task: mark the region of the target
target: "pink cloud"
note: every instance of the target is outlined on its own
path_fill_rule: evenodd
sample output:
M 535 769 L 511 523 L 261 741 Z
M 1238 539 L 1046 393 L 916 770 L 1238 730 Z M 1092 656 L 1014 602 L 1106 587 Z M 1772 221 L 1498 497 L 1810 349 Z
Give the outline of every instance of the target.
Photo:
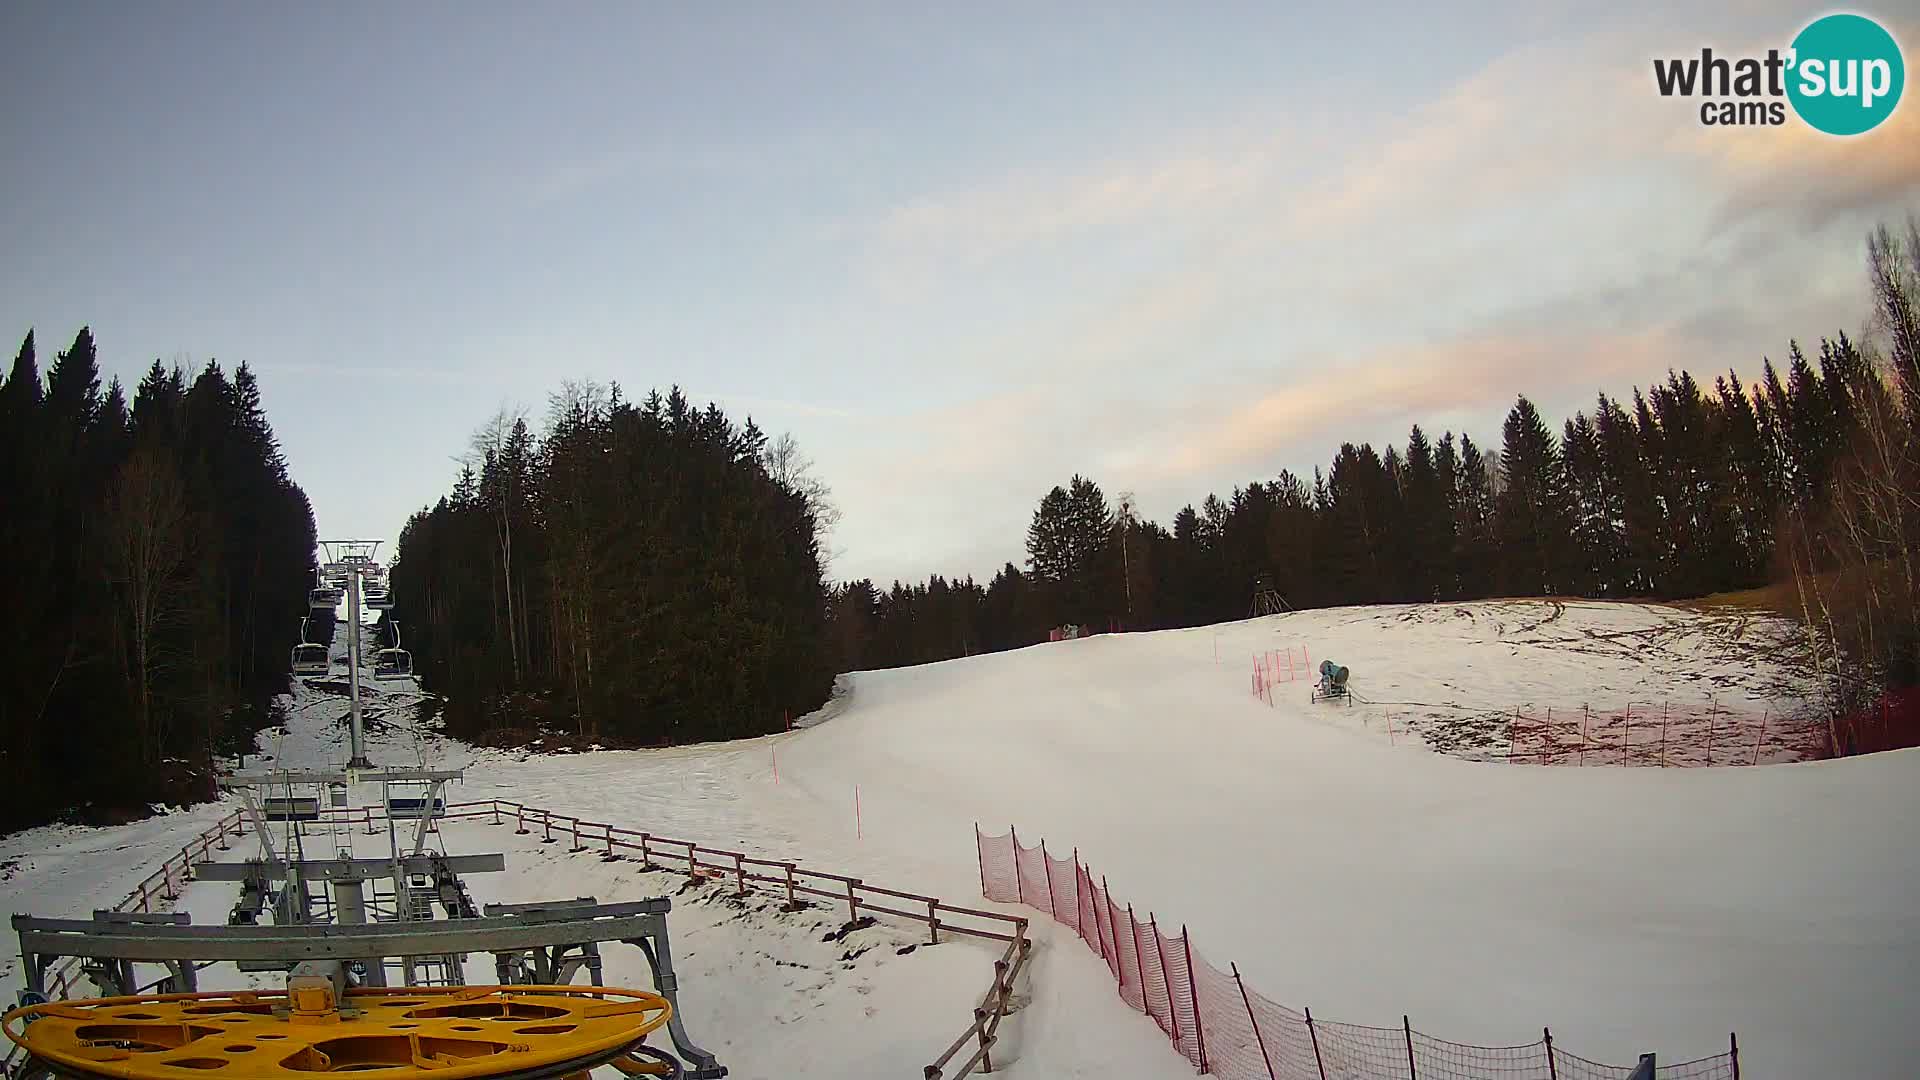
M 1377 419 L 1401 418 L 1410 423 L 1455 411 L 1482 408 L 1523 392 L 1534 397 L 1586 388 L 1622 394 L 1630 384 L 1698 357 L 1698 346 L 1664 327 L 1647 331 L 1592 335 L 1572 339 L 1543 335 L 1486 335 L 1436 343 L 1386 348 L 1352 362 L 1332 362 L 1266 391 L 1251 390 L 1233 397 L 1241 403 L 1211 421 L 1175 425 L 1159 433 L 1160 451 L 1140 455 L 1138 466 L 1149 480 L 1203 476 L 1234 468 L 1274 473 L 1282 449 L 1304 445 L 1316 447 L 1314 461 L 1326 457 L 1339 440 L 1357 438 L 1355 428 Z

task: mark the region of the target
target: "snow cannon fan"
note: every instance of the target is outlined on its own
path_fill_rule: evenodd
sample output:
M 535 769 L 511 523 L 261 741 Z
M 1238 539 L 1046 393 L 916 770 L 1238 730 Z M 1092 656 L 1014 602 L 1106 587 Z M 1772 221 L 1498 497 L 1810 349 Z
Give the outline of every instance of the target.
M 1330 660 L 1323 660 L 1319 668 L 1320 676 L 1319 682 L 1310 693 L 1310 703 L 1331 698 L 1345 698 L 1351 705 L 1351 699 L 1348 690 L 1349 669 Z

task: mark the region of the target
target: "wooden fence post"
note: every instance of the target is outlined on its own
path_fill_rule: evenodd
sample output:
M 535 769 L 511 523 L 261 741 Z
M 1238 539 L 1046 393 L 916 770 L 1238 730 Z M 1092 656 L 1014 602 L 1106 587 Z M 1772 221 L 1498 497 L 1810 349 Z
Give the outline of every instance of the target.
M 1130 935 L 1136 956 L 1136 975 L 1141 990 L 1143 1011 L 1151 1015 L 1150 1004 L 1146 996 L 1143 956 L 1138 938 L 1138 925 L 1130 903 L 1127 908 L 1130 927 Z M 1122 974 L 1122 985 L 1124 985 L 1124 968 Z
M 572 833 L 572 843 L 571 852 L 578 852 L 584 850 L 580 842 L 579 828 L 580 822 L 576 816 L 573 820 L 571 831 Z M 430 807 L 428 812 L 431 813 Z
M 1198 1000 L 1197 984 L 1194 977 L 1190 934 L 1184 923 L 1182 929 L 1183 950 L 1188 977 L 1188 987 L 1197 1047 L 1200 1059 L 1199 1066 L 1201 1074 L 1210 1072 L 1207 1056 Z M 1288 654 L 1291 663 L 1290 648 Z
M 1048 909 L 1054 920 L 1059 921 L 1058 913 L 1055 907 L 1051 862 L 1045 848 L 1044 837 L 1040 846 L 1046 878 L 1048 897 Z
M 1236 964 L 1230 964 L 1233 977 L 1243 999 L 1243 1004 L 1246 1009 L 1269 1080 L 1277 1080 L 1263 1036 Z M 1316 1063 L 1320 1059 L 1316 1041 L 1315 1045 Z M 1322 1080 L 1326 1079 L 1323 1065 L 1320 1070 Z M 1311 1034 L 1311 1020 L 1309 1011 L 1308 1016 L 1309 1030 Z
M 989 1074 L 993 1071 L 990 1053 L 990 1042 L 986 1030 L 987 1009 L 982 1007 L 974 1009 L 976 1027 L 981 1051 L 982 1071 Z
M 491 824 L 498 827 L 501 823 L 498 797 L 490 800 L 491 805 L 492 819 Z
M 1104 897 L 1103 904 L 1105 908 L 1109 931 L 1109 937 L 1116 951 L 1113 960 L 1112 968 L 1119 983 L 1124 985 L 1124 969 L 1117 951 L 1120 947 L 1117 936 L 1117 918 L 1111 896 L 1109 884 L 1103 873 L 1101 891 Z
M 1010 825 L 1010 839 L 1012 850 L 1014 867 L 1016 874 L 1016 886 L 1017 898 L 1020 902 L 1025 903 L 1024 884 L 1020 864 L 1020 846 L 1017 839 L 1017 832 L 1014 826 Z
M 652 869 L 649 847 L 649 834 L 643 831 L 640 835 L 640 847 L 642 870 Z
M 746 896 L 747 890 L 742 853 L 736 852 L 734 856 L 736 865 L 737 891 L 737 896 Z
M 939 941 L 938 935 L 939 923 L 937 912 L 938 900 L 928 900 L 929 911 L 928 916 L 928 922 L 930 933 L 930 944 L 938 945 Z
M 604 858 L 609 861 L 617 860 L 619 857 L 614 849 L 614 831 L 610 822 L 605 825 L 605 853 Z
M 783 864 L 787 902 L 784 910 L 791 911 L 797 911 L 800 905 L 796 898 L 793 874 L 795 867 L 793 863 L 789 862 Z
M 1417 1080 L 1417 1074 L 1411 1035 L 1410 1018 L 1403 1013 L 1403 1030 L 1405 1037 L 1409 1068 L 1409 1080 Z
M 1732 1075 L 1733 1080 L 1740 1080 L 1741 1075 L 1737 1037 L 1737 1033 L 1730 1033 L 1730 1048 Z
M 1548 1063 L 1550 1080 L 1557 1080 L 1557 1065 L 1553 1052 L 1553 1042 L 1550 1029 L 1543 1027 L 1543 1040 L 1545 1044 Z M 1663 707 L 1663 719 L 1664 717 L 1664 705 Z
M 516 804 L 516 835 L 525 835 L 528 831 L 525 826 L 524 815 L 525 808 L 524 805 Z
M 977 820 L 975 824 L 977 861 L 979 866 L 981 887 L 981 894 L 983 898 L 989 898 L 986 875 L 984 843 Z
M 1164 940 L 1158 932 L 1155 916 L 1150 910 L 1149 921 L 1150 930 L 1155 939 L 1157 958 L 1162 968 L 1163 984 L 1169 1013 L 1170 1037 L 1177 1048 L 1180 1038 L 1180 1032 L 1172 996 L 1172 986 L 1164 946 Z M 1142 976 L 1143 996 L 1146 983 Z
M 856 879 L 848 879 L 846 883 L 847 900 L 849 904 L 850 916 L 849 924 L 856 923 L 858 919 L 857 908 L 857 899 L 855 893 Z

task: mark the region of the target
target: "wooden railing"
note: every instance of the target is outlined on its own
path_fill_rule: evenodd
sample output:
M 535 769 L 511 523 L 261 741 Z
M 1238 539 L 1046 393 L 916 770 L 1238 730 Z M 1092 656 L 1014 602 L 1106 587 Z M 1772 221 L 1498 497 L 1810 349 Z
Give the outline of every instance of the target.
M 991 1053 L 1015 983 L 1027 963 L 1032 946 L 1026 917 L 949 904 L 936 897 L 869 884 L 862 878 L 812 869 L 792 860 L 770 859 L 586 819 L 504 799 L 449 803 L 438 820 L 483 820 L 490 825 L 513 825 L 519 835 L 540 831 L 542 842 L 567 842 L 575 853 L 597 849 L 606 855 L 636 854 L 644 867 L 679 868 L 693 878 L 733 883 L 736 896 L 756 890 L 784 896 L 787 909 L 799 908 L 804 896 L 846 905 L 849 926 L 866 917 L 882 916 L 922 924 L 935 945 L 944 933 L 1006 942 L 1006 950 L 994 963 L 994 978 L 962 1035 L 924 1071 L 925 1080 L 949 1080 L 992 1069 Z M 212 858 L 211 851 L 245 832 L 245 816 L 237 811 L 222 818 L 138 884 L 113 910 L 150 912 L 158 902 L 177 900 L 180 886 L 191 879 L 192 863 Z M 321 808 L 321 818 L 339 824 L 372 826 L 387 819 L 383 806 L 366 805 L 349 809 Z M 79 961 L 69 959 L 49 972 L 49 990 L 68 997 Z M 974 1052 L 950 1073 L 943 1071 L 970 1042 Z
M 945 1080 L 947 1074 L 943 1071 L 957 1054 L 971 1042 L 977 1042 L 974 1052 L 951 1073 L 953 1078 L 965 1077 L 976 1071 L 992 1072 L 991 1049 L 998 1039 L 997 1030 L 1001 1019 L 1006 1015 L 1014 984 L 1024 968 L 1031 951 L 1031 940 L 1023 935 L 1008 943 L 1007 951 L 994 963 L 995 976 L 993 984 L 974 1013 L 973 1021 L 941 1056 L 923 1069 L 924 1080 Z
M 588 820 L 506 800 L 453 804 L 447 808 L 447 818 L 489 817 L 492 824 L 513 824 L 518 834 L 541 833 L 542 842 L 569 842 L 574 852 L 598 848 L 608 855 L 621 850 L 637 853 L 645 866 L 664 859 L 684 868 L 690 877 L 733 882 L 738 896 L 756 888 L 784 895 L 789 907 L 797 905 L 802 895 L 846 903 L 850 925 L 866 915 L 883 915 L 927 925 L 930 941 L 937 944 L 941 931 L 1007 942 L 1006 950 L 994 963 L 993 981 L 960 1036 L 923 1071 L 924 1080 L 950 1080 L 992 1070 L 992 1052 L 1016 982 L 1028 962 L 1032 947 L 1027 918 L 948 904 L 938 898 L 869 884 L 860 878 L 806 868 L 791 860 L 774 860 Z M 950 1073 L 945 1070 L 970 1043 L 974 1051 Z M 902 901 L 915 905 L 912 911 L 898 904 Z

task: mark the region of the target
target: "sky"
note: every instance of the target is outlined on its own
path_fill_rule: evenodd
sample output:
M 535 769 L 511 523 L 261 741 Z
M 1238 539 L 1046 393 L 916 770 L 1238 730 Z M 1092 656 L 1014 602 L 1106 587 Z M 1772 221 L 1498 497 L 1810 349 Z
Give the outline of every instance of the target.
M 1864 234 L 1920 210 L 1919 90 L 1873 133 L 1837 140 L 1803 126 L 1704 128 L 1694 104 L 1655 93 L 1652 59 L 1782 47 L 1823 8 L 1791 3 L 1147 4 L 560 4 L 451 3 L 270 5 L 160 2 L 136 5 L 18 2 L 1 6 L 0 335 L 37 330 L 43 368 L 83 324 L 93 328 L 105 372 L 132 384 L 150 363 L 251 365 L 294 477 L 311 496 L 322 536 L 397 536 L 408 515 L 449 490 L 472 432 L 503 407 L 540 416 L 563 379 L 617 381 L 631 397 L 671 385 L 801 442 L 844 515 L 829 541 L 833 578 L 980 577 L 1024 557 L 1024 529 L 1045 491 L 1083 473 L 1161 522 L 1210 493 L 1326 463 L 1342 441 L 1402 444 L 1412 423 L 1493 443 L 1516 394 L 1526 393 L 1552 421 L 1678 368 L 1749 376 L 1790 342 L 1868 329 Z M 1920 10 L 1888 3 L 1852 9 L 1879 19 L 1919 61 Z

